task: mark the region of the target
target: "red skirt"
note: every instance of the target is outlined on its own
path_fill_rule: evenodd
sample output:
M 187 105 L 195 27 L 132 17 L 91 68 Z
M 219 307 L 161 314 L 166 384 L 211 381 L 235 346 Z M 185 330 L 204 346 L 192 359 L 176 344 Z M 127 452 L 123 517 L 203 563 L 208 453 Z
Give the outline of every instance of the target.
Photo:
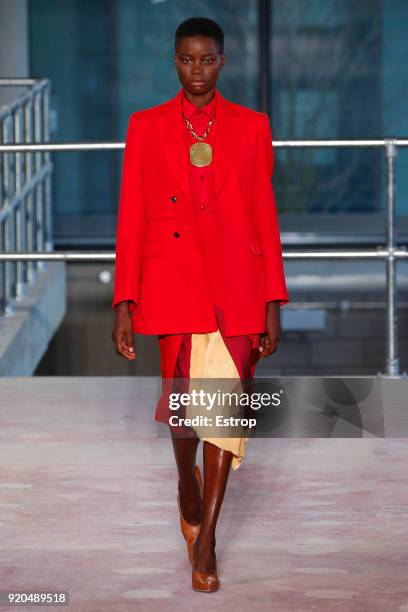
M 211 429 L 207 426 L 203 427 L 198 425 L 185 429 L 170 425 L 170 418 L 175 414 L 169 405 L 169 393 L 191 391 L 193 382 L 197 380 L 205 380 L 207 390 L 211 384 L 210 378 L 220 382 L 223 390 L 228 392 L 228 387 L 235 388 L 242 383 L 241 390 L 253 378 L 257 361 L 259 357 L 259 334 L 242 335 L 226 337 L 225 332 L 223 310 L 214 304 L 218 325 L 216 332 L 200 333 L 165 334 L 158 336 L 160 351 L 162 382 L 162 394 L 156 407 L 155 420 L 171 426 L 175 433 L 183 431 L 185 435 L 190 435 L 212 443 L 233 453 L 232 467 L 237 470 L 245 454 L 245 447 L 249 437 L 243 433 L 234 437 L 229 430 L 229 436 L 211 435 Z M 186 408 L 181 415 L 190 417 L 194 414 Z M 233 414 L 227 410 L 228 416 Z

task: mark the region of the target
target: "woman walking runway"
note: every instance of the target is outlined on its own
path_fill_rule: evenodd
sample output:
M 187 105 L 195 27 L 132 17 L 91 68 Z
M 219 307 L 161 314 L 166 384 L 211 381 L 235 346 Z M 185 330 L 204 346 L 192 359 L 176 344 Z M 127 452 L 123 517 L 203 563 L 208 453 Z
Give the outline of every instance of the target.
M 118 355 L 134 360 L 133 333 L 155 334 L 159 341 L 163 392 L 156 408 L 155 420 L 169 425 L 178 473 L 178 502 L 180 523 L 192 569 L 192 589 L 211 593 L 220 587 L 215 550 L 215 532 L 231 466 L 236 471 L 243 462 L 248 436 L 246 427 L 236 427 L 224 433 L 200 420 L 190 421 L 200 411 L 186 406 L 177 415 L 190 420 L 187 427 L 172 423 L 175 413 L 169 405 L 169 393 L 177 390 L 191 393 L 199 387 L 203 389 L 242 390 L 254 375 L 256 363 L 277 350 L 280 338 L 280 307 L 289 302 L 284 273 L 276 205 L 272 188 L 273 154 L 270 125 L 267 115 L 229 101 L 216 88 L 217 79 L 226 61 L 223 32 L 218 24 L 207 18 L 192 18 L 183 22 L 176 30 L 174 63 L 182 86 L 176 97 L 160 105 L 132 114 L 127 132 L 117 231 L 114 299 L 115 321 L 112 336 Z M 237 416 L 237 409 L 218 404 L 217 409 L 224 416 Z M 203 475 L 197 463 L 197 449 L 200 439 L 203 443 Z

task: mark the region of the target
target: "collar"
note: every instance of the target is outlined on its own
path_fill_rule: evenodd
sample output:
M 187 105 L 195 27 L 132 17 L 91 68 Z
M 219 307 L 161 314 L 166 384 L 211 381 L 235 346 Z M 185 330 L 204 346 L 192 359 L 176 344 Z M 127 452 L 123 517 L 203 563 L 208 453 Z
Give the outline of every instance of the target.
M 216 96 L 215 91 L 213 97 L 211 101 L 206 105 L 200 109 L 190 102 L 185 96 L 183 90 L 182 95 L 182 108 L 183 112 L 188 119 L 195 113 L 200 111 L 207 114 L 211 118 L 215 117 L 216 100 Z

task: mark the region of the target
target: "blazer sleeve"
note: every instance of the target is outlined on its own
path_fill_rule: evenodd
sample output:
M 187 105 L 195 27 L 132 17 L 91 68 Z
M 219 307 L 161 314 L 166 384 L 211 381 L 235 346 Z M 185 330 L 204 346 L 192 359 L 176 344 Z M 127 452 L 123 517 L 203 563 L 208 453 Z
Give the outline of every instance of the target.
M 258 125 L 255 180 L 253 191 L 253 205 L 255 213 L 255 220 L 257 229 L 262 245 L 266 287 L 266 301 L 279 301 L 280 307 L 290 301 L 286 285 L 285 278 L 276 202 L 272 182 L 272 178 L 274 167 L 274 155 L 272 141 L 272 136 L 269 118 L 266 113 L 260 113 L 261 119 Z
M 141 170 L 142 137 L 140 120 L 136 111 L 130 117 L 127 129 L 123 161 L 116 233 L 116 254 L 114 280 L 114 287 L 112 308 L 121 301 L 128 300 L 132 302 L 129 309 L 133 310 L 139 298 L 139 283 L 144 221 L 144 202 L 142 189 Z

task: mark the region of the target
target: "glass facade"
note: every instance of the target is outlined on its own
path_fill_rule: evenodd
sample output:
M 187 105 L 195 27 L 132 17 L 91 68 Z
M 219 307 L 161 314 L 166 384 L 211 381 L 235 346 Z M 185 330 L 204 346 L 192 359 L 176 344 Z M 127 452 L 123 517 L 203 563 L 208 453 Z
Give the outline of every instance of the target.
M 174 31 L 179 23 L 189 16 L 204 15 L 217 20 L 224 29 L 227 64 L 217 84 L 222 94 L 230 100 L 269 113 L 274 139 L 360 139 L 407 136 L 408 127 L 405 99 L 408 88 L 408 72 L 404 69 L 408 3 L 404 0 L 370 0 L 364 3 L 347 0 L 279 0 L 273 2 L 229 0 L 223 2 L 140 0 L 63 0 L 56 6 L 52 0 L 30 0 L 30 76 L 52 78 L 53 141 L 124 141 L 129 115 L 135 110 L 158 104 L 175 95 L 180 86 L 173 62 Z M 382 242 L 385 230 L 385 165 L 383 148 L 275 148 L 275 185 L 283 242 Z M 56 244 L 113 244 L 121 173 L 122 152 L 55 153 L 54 202 Z M 407 237 L 408 153 L 399 148 L 396 164 L 396 197 L 399 239 Z M 261 61 L 266 48 L 267 61 Z

